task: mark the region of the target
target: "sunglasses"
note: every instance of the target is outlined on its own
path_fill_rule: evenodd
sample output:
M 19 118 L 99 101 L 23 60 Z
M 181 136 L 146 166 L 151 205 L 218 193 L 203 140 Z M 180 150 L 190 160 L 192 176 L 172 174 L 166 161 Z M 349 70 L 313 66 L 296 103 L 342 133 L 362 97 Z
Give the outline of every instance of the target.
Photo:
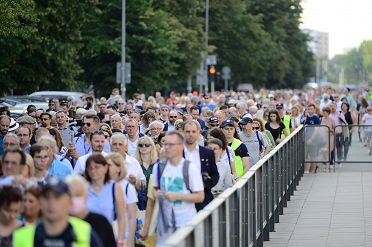
M 84 123 L 82 124 L 88 126 L 86 127 L 91 127 L 91 123 Z
M 210 126 L 214 127 L 218 127 L 220 125 L 218 124 L 210 124 Z
M 261 128 L 257 127 L 254 127 L 251 129 L 255 130 L 259 130 Z
M 169 118 L 173 118 L 171 119 L 177 118 L 177 116 L 169 116 Z
M 146 147 L 147 148 L 151 146 L 150 144 L 139 144 L 137 145 L 141 148 Z

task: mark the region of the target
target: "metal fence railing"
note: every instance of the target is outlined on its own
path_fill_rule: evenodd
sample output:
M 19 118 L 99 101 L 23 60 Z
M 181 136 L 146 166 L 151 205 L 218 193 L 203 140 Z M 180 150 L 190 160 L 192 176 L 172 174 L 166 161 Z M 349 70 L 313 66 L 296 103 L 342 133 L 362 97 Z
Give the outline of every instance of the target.
M 270 232 L 274 231 L 275 227 L 275 223 L 279 223 L 279 215 L 283 214 L 283 208 L 287 206 L 287 202 L 293 194 L 303 174 L 304 156 L 304 127 L 300 126 L 274 149 L 249 170 L 236 184 L 222 193 L 194 217 L 186 226 L 179 229 L 168 239 L 165 246 L 190 247 L 218 246 L 222 247 L 229 246 L 263 246 L 263 241 L 268 241 Z

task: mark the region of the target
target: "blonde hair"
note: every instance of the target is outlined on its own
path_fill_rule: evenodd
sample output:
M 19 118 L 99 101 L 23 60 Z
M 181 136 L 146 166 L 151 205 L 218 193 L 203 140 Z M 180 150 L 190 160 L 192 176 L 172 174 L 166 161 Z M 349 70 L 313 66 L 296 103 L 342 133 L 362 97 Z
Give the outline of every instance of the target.
M 138 141 L 136 155 L 136 159 L 140 162 L 138 163 L 142 164 L 142 160 L 141 155 L 139 150 L 138 145 L 139 144 L 143 141 L 144 141 L 150 144 L 151 146 L 150 158 L 150 162 L 151 164 L 155 164 L 158 158 L 158 156 L 155 144 L 153 140 L 153 139 L 148 136 L 142 136 L 144 137 L 140 137 Z
M 31 178 L 33 176 L 34 172 L 34 162 L 32 157 L 30 156 L 32 155 L 26 154 L 26 165 L 28 168 L 28 175 L 27 173 L 28 178 Z
M 115 164 L 115 166 L 119 167 L 120 169 L 118 181 L 120 181 L 126 177 L 128 172 L 127 170 L 127 166 L 125 165 L 123 157 L 118 153 L 110 153 L 105 157 L 107 161 L 110 160 Z
M 74 185 L 74 183 L 80 184 L 82 187 L 84 191 L 84 196 L 87 197 L 88 195 L 88 191 L 89 185 L 85 178 L 79 175 L 70 175 L 65 178 L 65 181 L 69 187 Z

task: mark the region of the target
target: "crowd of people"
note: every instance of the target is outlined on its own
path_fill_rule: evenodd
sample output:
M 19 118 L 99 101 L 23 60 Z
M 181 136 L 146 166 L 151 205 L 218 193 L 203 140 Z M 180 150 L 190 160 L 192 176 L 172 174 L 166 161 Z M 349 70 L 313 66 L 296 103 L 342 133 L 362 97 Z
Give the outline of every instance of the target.
M 162 246 L 170 235 L 178 228 L 182 227 L 218 195 L 231 186 L 247 171 L 302 124 L 328 126 L 331 132 L 326 135 L 319 135 L 319 130 L 309 131 L 307 155 L 316 155 L 316 149 L 311 147 L 314 139 L 329 137 L 331 160 L 326 169 L 336 161 L 346 160 L 355 124 L 367 125 L 358 129 L 358 136 L 372 154 L 372 102 L 367 90 L 352 91 L 346 87 L 343 92 L 330 88 L 319 90 L 288 90 L 249 92 L 216 92 L 212 94 L 193 94 L 181 95 L 173 92 L 165 99 L 160 92 L 146 98 L 144 94 L 134 94 L 132 98 L 126 101 L 121 98 L 118 89 L 113 89 L 110 97 L 97 99 L 94 95 L 88 95 L 83 98 L 84 105 L 79 106 L 71 97 L 66 100 L 53 99 L 49 100 L 49 109 L 45 111 L 30 104 L 24 114 L 14 120 L 6 107 L 0 108 L 0 246 L 73 246 L 130 246 Z M 305 165 L 305 173 L 316 172 L 318 163 L 310 163 Z

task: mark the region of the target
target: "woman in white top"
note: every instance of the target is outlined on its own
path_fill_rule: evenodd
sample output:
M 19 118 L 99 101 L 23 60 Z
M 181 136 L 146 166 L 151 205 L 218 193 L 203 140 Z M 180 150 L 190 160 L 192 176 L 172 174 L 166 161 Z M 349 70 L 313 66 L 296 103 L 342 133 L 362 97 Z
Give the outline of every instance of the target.
M 229 187 L 232 186 L 232 176 L 231 169 L 227 160 L 226 159 L 222 159 L 223 153 L 226 151 L 223 149 L 223 145 L 221 140 L 214 138 L 208 140 L 208 148 L 209 148 L 214 151 L 216 163 L 219 174 L 219 180 L 217 184 L 211 189 L 214 194 L 218 194 L 222 192 Z
M 220 128 L 211 128 L 213 129 L 209 130 L 207 137 L 207 141 L 213 138 L 219 139 L 222 143 L 222 147 L 223 151 L 221 159 L 226 161 L 229 166 L 230 166 L 232 174 L 234 180 L 237 179 L 236 171 L 235 168 L 234 153 L 231 147 L 229 146 L 228 146 L 226 138 L 223 132 Z
M 301 117 L 300 115 L 300 111 L 298 107 L 299 106 L 293 106 L 291 110 L 291 121 L 292 131 L 301 125 L 301 120 L 300 122 Z
M 125 178 L 127 174 L 127 169 L 124 163 L 122 156 L 118 153 L 111 153 L 106 156 L 107 162 L 109 166 L 109 174 L 110 178 L 116 182 L 120 183 L 125 198 L 126 206 L 126 214 L 127 212 L 126 219 L 127 225 L 125 234 L 126 242 L 127 240 L 126 246 L 134 246 L 135 240 L 135 233 L 137 225 L 136 223 L 137 205 L 137 200 L 138 202 L 136 190 L 133 185 L 128 182 Z

